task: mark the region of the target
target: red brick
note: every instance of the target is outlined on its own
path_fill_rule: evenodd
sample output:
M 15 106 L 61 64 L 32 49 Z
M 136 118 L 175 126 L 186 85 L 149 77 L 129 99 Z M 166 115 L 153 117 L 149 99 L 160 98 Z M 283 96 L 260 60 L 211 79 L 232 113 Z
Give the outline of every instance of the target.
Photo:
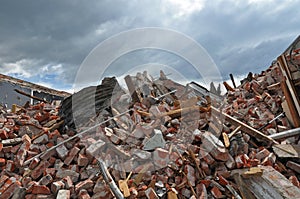
M 43 185 L 34 185 L 33 187 L 32 194 L 36 194 L 49 195 L 51 194 L 50 190 L 47 186 Z
M 52 177 L 55 176 L 56 170 L 55 168 L 46 168 L 44 172 L 42 173 L 45 175 L 50 174 Z
M 151 188 L 148 188 L 145 192 L 147 198 L 150 199 L 158 199 L 158 197 L 156 193 L 153 189 L 154 188 L 149 187 Z
M 16 182 L 16 178 L 12 177 L 10 177 L 10 178 L 6 180 L 2 187 L 0 187 L 0 195 L 4 193 L 6 189 L 8 189 L 9 186 Z
M 68 165 L 71 163 L 74 158 L 78 153 L 80 150 L 78 147 L 73 147 L 69 152 L 65 160 L 64 161 L 65 164 Z
M 14 161 L 10 160 L 7 160 L 6 166 L 6 170 L 12 172 L 15 170 L 15 165 Z
M 32 180 L 32 178 L 30 177 L 23 177 L 22 180 L 22 186 L 26 188 L 30 185 L 29 184 Z
M 4 153 L 11 153 L 12 147 L 13 146 L 5 146 L 7 147 L 3 147 L 2 150 Z
M 46 185 L 46 186 L 52 182 L 53 180 L 52 176 L 49 174 L 48 174 L 44 176 L 38 181 L 39 186 L 40 185 Z
M 166 167 L 168 165 L 169 161 L 169 152 L 167 150 L 160 148 L 156 148 L 154 152 L 153 151 L 153 156 L 154 164 L 159 167 L 162 168 Z
M 259 159 L 257 160 L 261 161 L 267 157 L 270 153 L 267 149 L 263 148 L 265 149 L 263 149 L 260 151 L 255 155 L 256 159 Z
M 223 196 L 221 191 L 215 186 L 211 189 L 211 191 L 212 195 L 216 198 L 222 198 L 225 196 Z
M 40 164 L 32 171 L 31 176 L 34 180 L 35 180 L 40 177 L 45 169 L 49 167 L 50 165 L 51 164 L 47 161 L 44 161 L 40 162 Z
M 0 152 L 1 152 L 3 148 L 3 144 L 1 142 L 0 144 Z
M 207 175 L 211 175 L 211 169 L 210 169 L 208 164 L 204 161 L 201 161 L 200 164 L 201 168 L 205 173 Z
M 0 195 L 2 199 L 3 198 L 9 198 L 21 187 L 21 183 L 18 181 L 15 182 L 11 185 Z
M 0 138 L 3 139 L 7 139 L 8 138 L 8 134 L 4 129 L 0 129 Z
M 68 177 L 63 178 L 63 183 L 64 181 L 65 187 L 66 189 L 70 189 L 70 188 L 74 187 L 72 179 L 71 180 L 70 176 L 66 176 Z
M 88 194 L 87 190 L 83 189 L 81 190 L 80 191 L 78 195 L 78 198 L 81 199 L 90 199 L 90 195 Z
M 39 163 L 40 162 L 38 158 L 34 158 L 30 163 L 29 165 L 29 169 L 33 170 Z
M 88 179 L 87 180 L 79 182 L 79 183 L 75 185 L 75 191 L 77 192 L 82 189 L 89 189 L 93 187 L 94 186 L 94 182 L 92 180 Z
M 52 193 L 56 194 L 59 190 L 64 188 L 65 184 L 61 181 L 56 181 L 55 183 L 54 181 L 51 185 L 51 189 Z
M 5 165 L 6 163 L 6 159 L 2 158 L 0 158 L 0 167 Z
M 77 163 L 78 161 L 78 166 L 83 166 L 83 167 L 87 165 L 89 162 L 88 158 L 83 154 L 80 154 L 79 152 Z
M 299 188 L 300 188 L 300 184 L 296 176 L 290 176 L 289 181 L 295 186 Z
M 5 175 L 1 175 L 0 180 L 0 187 L 2 187 L 6 180 L 10 178 L 9 177 Z

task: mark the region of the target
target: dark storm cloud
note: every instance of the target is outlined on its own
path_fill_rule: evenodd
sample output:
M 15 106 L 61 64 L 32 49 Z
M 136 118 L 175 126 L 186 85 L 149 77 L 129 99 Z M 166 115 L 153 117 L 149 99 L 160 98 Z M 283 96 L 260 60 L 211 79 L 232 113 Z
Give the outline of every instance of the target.
M 239 75 L 251 72 L 259 72 L 267 67 L 292 41 L 300 33 L 300 13 L 298 9 L 300 5 L 299 1 L 275 1 L 270 0 L 266 1 L 253 0 L 243 1 L 210 1 L 204 0 L 192 1 L 164 0 L 127 1 L 119 0 L 92 0 L 88 1 L 78 0 L 63 0 L 43 1 L 29 0 L 15 1 L 1 1 L 0 12 L 0 72 L 30 79 L 31 78 L 38 82 L 44 82 L 54 85 L 56 81 L 64 81 L 64 84 L 69 85 L 74 81 L 78 67 L 91 50 L 99 43 L 113 35 L 129 29 L 153 26 L 169 28 L 186 34 L 201 44 L 207 51 L 219 67 L 223 77 L 227 77 L 230 72 Z M 134 56 L 120 59 L 124 62 L 124 66 L 119 66 L 119 70 L 127 70 L 125 65 L 133 65 L 162 60 L 158 62 L 180 69 L 185 62 L 169 55 L 148 53 L 138 53 Z M 183 70 L 183 73 L 192 74 Z

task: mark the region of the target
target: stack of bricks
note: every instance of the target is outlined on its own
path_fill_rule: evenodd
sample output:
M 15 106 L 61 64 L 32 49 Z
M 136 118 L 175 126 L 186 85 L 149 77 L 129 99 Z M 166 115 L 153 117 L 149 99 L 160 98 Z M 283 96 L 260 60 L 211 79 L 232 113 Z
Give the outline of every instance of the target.
M 2 108 L 0 116 L 0 176 L 0 198 L 28 199 L 41 198 L 53 198 L 64 199 L 73 198 L 86 199 L 90 198 L 99 199 L 106 199 L 114 197 L 110 188 L 99 171 L 98 161 L 104 161 L 113 179 L 126 198 L 146 198 L 150 199 L 161 198 L 232 198 L 235 194 L 232 189 L 239 193 L 239 186 L 233 179 L 230 172 L 236 169 L 255 167 L 260 165 L 273 167 L 284 174 L 294 185 L 300 187 L 297 176 L 300 168 L 299 164 L 290 161 L 285 165 L 281 163 L 271 149 L 266 146 L 256 146 L 250 140 L 250 136 L 238 131 L 230 140 L 230 145 L 226 146 L 221 133 L 231 134 L 236 127 L 225 121 L 219 130 L 211 127 L 214 123 L 216 118 L 212 117 L 210 110 L 210 101 L 204 98 L 196 97 L 190 97 L 184 93 L 184 87 L 172 83 L 185 97 L 171 103 L 167 100 L 154 101 L 144 100 L 130 104 L 133 110 L 102 124 L 83 135 L 67 142 L 63 142 L 85 129 L 72 130 L 59 124 L 62 119 L 58 114 L 59 107 L 42 103 L 21 109 L 14 113 Z M 259 127 L 280 111 L 280 102 L 282 95 L 279 90 L 267 94 L 268 85 L 275 83 L 277 69 L 270 68 L 269 70 L 247 82 L 233 92 L 228 93 L 227 101 L 232 104 L 225 107 L 226 112 L 238 118 L 250 115 L 246 122 L 254 127 Z M 113 112 L 118 113 L 118 105 L 114 104 L 109 117 L 114 117 Z M 281 128 L 290 128 L 286 121 L 281 121 Z M 178 114 L 176 110 L 190 110 Z M 59 144 L 53 151 L 48 149 Z M 156 89 L 151 87 L 151 93 L 155 93 Z M 171 84 L 169 79 L 164 85 Z M 272 128 L 271 124 L 265 131 Z M 253 111 L 254 116 L 248 113 Z

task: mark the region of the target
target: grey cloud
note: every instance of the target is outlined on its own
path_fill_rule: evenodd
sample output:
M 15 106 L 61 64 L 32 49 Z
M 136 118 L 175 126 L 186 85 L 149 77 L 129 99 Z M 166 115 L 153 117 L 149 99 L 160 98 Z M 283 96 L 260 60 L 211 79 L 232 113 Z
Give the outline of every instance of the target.
M 298 9 L 300 5 L 300 1 L 274 1 L 270 3 L 256 4 L 250 4 L 245 1 L 207 1 L 203 10 L 181 18 L 173 18 L 174 10 L 163 1 L 156 1 L 148 0 L 142 1 L 134 0 L 130 1 L 118 0 L 113 1 L 107 0 L 93 0 L 89 1 L 77 0 L 69 0 L 37 1 L 31 0 L 13 1 L 2 1 L 0 9 L 0 68 L 4 69 L 4 63 L 15 63 L 23 59 L 36 60 L 36 64 L 23 69 L 29 71 L 36 71 L 47 64 L 54 65 L 61 64 L 63 72 L 57 73 L 55 78 L 71 84 L 74 80 L 78 67 L 91 50 L 99 43 L 113 35 L 125 30 L 148 26 L 164 27 L 173 29 L 184 33 L 198 41 L 208 52 L 219 67 L 223 76 L 227 77 L 229 72 L 241 75 L 250 71 L 257 72 L 266 68 L 271 61 L 279 55 L 300 32 L 300 26 Z M 155 52 L 138 52 L 121 58 L 115 62 L 111 69 L 111 74 L 115 71 L 114 67 L 121 67 L 124 71 L 128 65 L 142 64 L 156 61 L 162 64 L 168 64 L 180 69 L 182 65 L 189 66 L 183 59 L 165 53 Z M 194 78 L 192 69 L 184 71 L 186 75 Z

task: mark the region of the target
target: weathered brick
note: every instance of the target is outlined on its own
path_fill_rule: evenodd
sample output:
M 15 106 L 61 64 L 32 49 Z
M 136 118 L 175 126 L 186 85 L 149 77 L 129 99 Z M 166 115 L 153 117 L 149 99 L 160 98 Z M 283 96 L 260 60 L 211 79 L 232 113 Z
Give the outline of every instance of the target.
M 202 145 L 201 145 L 205 150 L 207 152 L 211 154 L 215 159 L 223 161 L 227 161 L 229 157 L 228 158 L 229 153 L 228 152 L 221 141 L 215 136 L 211 133 L 206 131 L 201 135 Z
M 57 194 L 57 192 L 61 189 L 63 189 L 65 185 L 62 181 L 55 181 L 57 182 L 53 182 L 51 185 L 51 192 L 55 194 Z
M 4 158 L 0 158 L 0 167 L 5 165 L 6 163 L 6 159 Z
M 44 134 L 40 136 L 33 141 L 33 144 L 47 144 L 49 140 L 48 135 L 46 134 Z
M 16 182 L 16 178 L 12 177 L 10 177 L 10 178 L 6 180 L 2 187 L 0 187 L 0 195 L 4 193 L 7 188 L 8 190 L 8 187 L 12 185 L 12 184 Z
M 84 154 L 80 154 L 79 152 L 77 163 L 78 161 L 78 166 L 83 166 L 83 167 L 87 166 L 88 162 L 89 164 L 89 160 Z
M 32 194 L 36 194 L 49 195 L 51 194 L 50 190 L 47 186 L 43 185 L 33 185 Z
M 8 187 L 0 196 L 2 198 L 8 198 L 12 197 L 14 193 L 18 191 L 18 190 L 21 186 L 21 183 L 18 181 L 15 182 Z
M 158 197 L 156 193 L 153 188 L 149 187 L 151 188 L 147 188 L 149 189 L 145 190 L 145 194 L 148 199 L 158 199 Z
M 221 191 L 215 186 L 211 189 L 211 191 L 212 195 L 216 198 L 223 198 L 224 197 Z
M 31 176 L 34 180 L 38 179 L 42 174 L 44 170 L 50 166 L 50 163 L 46 161 L 41 161 L 37 167 L 32 171 Z
M 81 199 L 90 199 L 90 195 L 88 194 L 87 190 L 83 189 L 81 189 L 78 195 L 78 198 Z
M 56 151 L 60 159 L 64 160 L 66 157 L 68 153 L 68 149 L 66 148 L 64 144 L 60 145 L 60 146 L 56 148 Z
M 57 199 L 70 199 L 70 190 L 66 190 L 63 189 L 59 190 L 56 198 Z
M 52 176 L 49 174 L 48 174 L 44 176 L 38 181 L 39 186 L 40 185 L 46 185 L 46 186 L 52 182 L 53 180 Z
M 87 190 L 93 187 L 94 186 L 94 182 L 92 180 L 88 179 L 87 180 L 79 182 L 79 183 L 75 185 L 75 191 L 77 192 L 82 189 L 86 189 Z
M 160 168 L 166 167 L 168 164 L 170 160 L 169 159 L 169 152 L 167 150 L 160 148 L 156 148 L 154 152 L 153 153 L 153 158 L 154 164 Z
M 61 169 L 57 171 L 56 176 L 57 178 L 61 178 L 61 179 L 66 177 L 69 176 L 75 184 L 77 181 L 78 183 L 79 173 L 76 172 L 71 170 L 63 170 Z
M 65 164 L 68 165 L 72 162 L 74 158 L 78 153 L 80 150 L 78 147 L 73 147 L 69 152 L 65 160 L 64 161 Z
M 15 170 L 15 165 L 14 161 L 10 160 L 7 160 L 6 165 L 6 170 L 12 172 Z
M 3 140 L 8 138 L 8 134 L 7 131 L 3 130 L 5 129 L 0 129 L 0 138 L 3 139 Z

